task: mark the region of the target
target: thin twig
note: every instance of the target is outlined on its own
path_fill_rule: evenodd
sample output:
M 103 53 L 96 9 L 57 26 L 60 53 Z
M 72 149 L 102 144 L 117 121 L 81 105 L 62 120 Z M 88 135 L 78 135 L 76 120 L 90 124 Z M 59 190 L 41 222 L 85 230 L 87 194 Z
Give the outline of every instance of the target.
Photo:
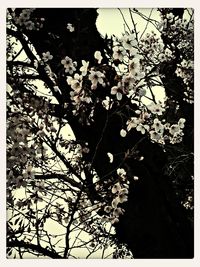
M 96 146 L 96 147 L 93 157 L 91 161 L 91 163 L 90 167 L 91 165 L 90 170 L 92 168 L 94 161 L 98 151 L 100 145 L 103 139 L 105 131 L 106 131 L 107 126 L 109 117 L 108 116 L 108 112 L 106 118 L 106 119 L 103 130 L 102 131 L 101 136 Z
M 147 22 L 143 32 L 142 33 L 140 37 L 140 41 L 142 38 L 142 37 L 144 34 L 150 22 L 150 18 L 153 11 L 153 9 L 151 9 Z
M 136 27 L 135 20 L 134 22 L 133 16 L 131 12 L 131 10 L 129 7 L 129 11 L 132 22 L 134 29 L 135 34 L 137 42 L 138 44 L 139 42 L 138 37 L 138 33 Z
M 127 23 L 125 18 L 120 8 L 117 9 L 120 11 L 120 12 L 125 23 L 125 24 L 127 27 L 130 33 L 131 33 L 130 27 L 129 27 L 128 23 Z
M 78 204 L 81 197 L 83 190 L 84 184 L 83 182 L 82 189 L 80 190 L 75 203 L 74 204 L 73 211 L 72 209 L 71 217 L 66 229 L 65 242 L 65 247 L 66 245 L 64 252 L 64 256 L 62 257 L 67 258 L 67 256 L 69 249 L 69 237 L 71 230 L 70 232 L 70 228 L 72 224 L 72 223 L 74 220 L 74 215 L 76 211 L 77 207 Z

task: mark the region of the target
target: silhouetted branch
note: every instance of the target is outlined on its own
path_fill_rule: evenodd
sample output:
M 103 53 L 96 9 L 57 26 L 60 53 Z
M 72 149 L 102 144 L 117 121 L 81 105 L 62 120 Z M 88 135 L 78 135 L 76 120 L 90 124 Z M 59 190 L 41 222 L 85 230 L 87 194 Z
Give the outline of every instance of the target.
M 54 259 L 60 259 L 62 258 L 59 254 L 54 251 L 51 251 L 46 248 L 45 248 L 41 246 L 29 243 L 24 241 L 14 240 L 12 241 L 8 241 L 7 243 L 7 247 L 17 247 L 27 249 L 31 254 L 31 251 L 35 251 L 42 255 L 47 256 Z

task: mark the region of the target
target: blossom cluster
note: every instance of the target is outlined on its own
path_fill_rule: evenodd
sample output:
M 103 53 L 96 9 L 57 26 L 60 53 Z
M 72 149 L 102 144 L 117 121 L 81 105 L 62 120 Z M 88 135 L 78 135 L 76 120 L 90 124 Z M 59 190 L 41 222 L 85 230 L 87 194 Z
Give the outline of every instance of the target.
M 131 102 L 136 103 L 140 103 L 140 108 L 134 112 L 137 116 L 128 118 L 127 123 L 127 129 L 122 128 L 120 134 L 123 138 L 133 128 L 142 133 L 143 134 L 148 134 L 152 141 L 162 144 L 169 142 L 173 144 L 181 142 L 183 134 L 184 122 L 180 127 L 178 122 L 169 123 L 162 120 L 166 107 L 163 103 L 152 99 L 151 103 L 147 105 L 141 105 L 141 98 L 147 94 L 148 87 L 145 78 L 147 70 L 142 71 L 144 62 L 143 63 L 144 56 L 141 56 L 141 54 L 137 48 L 137 43 L 135 38 L 131 35 L 125 34 L 120 40 L 116 38 L 113 55 L 116 60 L 116 52 L 116 47 L 120 47 L 120 51 L 124 51 L 122 57 L 117 58 L 119 60 L 123 61 L 127 65 L 127 69 L 123 74 L 118 76 L 118 83 L 110 88 L 110 93 L 101 101 L 104 108 L 108 110 L 112 109 L 113 103 L 116 101 L 121 101 L 124 95 L 132 100 Z M 84 113 L 89 104 L 93 102 L 93 91 L 95 91 L 99 85 L 105 87 L 106 85 L 109 89 L 109 82 L 106 77 L 107 77 L 105 70 L 101 71 L 97 70 L 93 67 L 89 68 L 89 62 L 83 61 L 80 70 L 81 74 L 75 73 L 74 76 L 67 76 L 67 82 L 71 87 L 73 91 L 70 92 L 71 100 L 75 107 L 73 114 L 76 115 L 83 105 L 84 103 Z M 164 49 L 165 60 L 170 60 L 174 57 L 172 51 L 168 48 Z M 99 51 L 95 51 L 95 58 L 101 61 L 102 57 Z M 155 39 L 153 33 L 152 42 L 155 43 L 159 39 Z M 67 57 L 71 66 L 73 61 Z M 158 45 L 160 53 L 162 46 Z M 182 121 L 186 119 L 182 118 L 179 120 Z M 185 64 L 183 60 L 182 65 Z
M 45 62 L 47 62 L 53 59 L 53 57 L 48 50 L 47 52 L 43 52 L 42 55 L 42 60 Z
M 15 100 L 15 104 L 11 105 L 12 112 L 12 116 L 8 113 L 9 115 L 7 119 L 7 150 L 8 162 L 7 166 L 8 176 L 8 184 L 13 188 L 17 188 L 24 187 L 32 180 L 34 180 L 34 166 L 40 165 L 47 158 L 46 155 L 47 150 L 43 144 L 42 138 L 48 134 L 46 132 L 54 133 L 55 129 L 49 115 L 47 111 L 47 105 L 44 104 L 44 101 L 40 101 L 36 97 L 32 96 L 31 99 L 26 93 L 22 94 L 18 91 L 11 91 L 10 96 Z M 46 121 L 45 127 L 44 125 L 44 121 Z M 47 128 L 45 133 L 44 128 Z M 40 109 L 42 105 L 43 109 Z M 35 139 L 36 136 L 39 137 Z
M 64 67 L 66 73 L 73 74 L 74 72 L 75 70 L 76 72 L 77 62 L 74 61 L 74 63 L 70 57 L 66 56 L 65 58 L 61 60 L 61 63 Z
M 9 137 L 7 144 L 7 154 L 8 158 L 7 169 L 8 173 L 7 177 L 8 185 L 15 188 L 25 187 L 27 184 L 27 180 L 29 176 L 33 177 L 34 173 L 32 170 L 32 159 L 36 156 L 37 146 L 33 145 L 29 141 L 31 135 L 31 131 L 27 126 L 28 123 L 30 123 L 30 118 L 23 116 L 22 118 L 19 112 L 14 112 L 12 118 L 8 119 L 7 124 L 7 133 Z
M 110 205 L 105 205 L 104 210 L 106 213 L 106 215 L 104 215 L 103 220 L 109 221 L 113 224 L 118 223 L 119 221 L 119 216 L 124 214 L 124 209 L 120 207 L 120 203 L 121 204 L 127 201 L 128 201 L 128 195 L 129 183 L 130 183 L 127 179 L 126 171 L 122 168 L 118 168 L 117 171 L 118 178 L 119 178 L 117 182 L 113 185 L 111 189 L 112 197 L 112 201 Z
M 70 97 L 74 106 L 75 106 L 74 115 L 77 109 L 78 110 L 80 106 L 80 104 L 85 103 L 87 103 L 88 104 L 92 102 L 91 95 L 91 94 L 88 90 L 84 90 L 83 85 L 83 76 L 78 74 L 79 73 L 75 73 L 74 76 L 75 77 L 68 76 L 67 81 L 68 85 L 74 90 L 70 92 Z
M 166 142 L 167 141 L 173 144 L 178 143 L 182 141 L 183 131 L 185 125 L 185 121 L 187 121 L 183 118 L 180 118 L 177 123 L 173 124 L 168 123 L 170 122 L 165 122 L 165 120 L 160 120 L 159 117 L 163 115 L 162 114 L 164 110 L 161 105 L 157 104 L 151 104 L 148 108 L 150 112 L 138 110 L 136 112 L 137 116 L 129 118 L 126 123 L 127 127 L 125 131 L 125 129 L 120 130 L 120 134 L 122 137 L 126 137 L 127 133 L 128 132 L 133 128 L 134 128 L 139 132 L 144 135 L 146 133 L 147 133 L 152 141 L 155 142 L 162 144 L 165 144 Z
M 82 65 L 79 69 L 79 73 L 77 72 L 75 73 L 77 65 L 75 61 L 74 63 L 69 57 L 64 57 L 66 58 L 60 62 L 64 65 L 65 71 L 65 72 L 69 73 L 71 76 L 67 75 L 67 79 L 66 80 L 68 84 L 71 88 L 72 90 L 70 93 L 70 97 L 74 106 L 73 114 L 76 115 L 83 110 L 87 109 L 89 107 L 88 103 L 89 104 L 93 102 L 92 98 L 93 92 L 91 91 L 95 91 L 99 85 L 105 87 L 105 74 L 94 67 L 89 68 L 89 63 L 84 60 L 82 60 Z M 94 54 L 95 59 L 99 62 L 97 63 L 100 64 L 102 57 L 100 51 L 96 51 Z M 91 108 L 90 113 L 88 117 L 92 119 L 93 113 L 93 108 Z M 72 75 L 74 72 L 74 77 Z
M 117 101 L 121 101 L 124 95 L 132 99 L 130 101 L 140 101 L 141 97 L 146 96 L 148 90 L 147 81 L 146 83 L 147 78 L 155 68 L 155 66 L 159 66 L 159 64 L 165 61 L 171 61 L 175 57 L 173 49 L 169 47 L 165 47 L 162 40 L 156 33 L 152 31 L 151 33 L 147 33 L 140 41 L 134 33 L 130 34 L 126 32 L 121 38 L 114 37 L 113 52 L 111 60 L 118 74 L 117 84 L 112 87 L 110 92 L 111 96 L 116 96 Z M 159 76 L 158 72 L 157 74 L 158 78 Z M 148 64 L 145 63 L 148 61 Z
M 174 50 L 178 50 L 180 60 L 177 64 L 176 75 L 182 79 L 185 86 L 184 92 L 185 96 L 183 100 L 189 103 L 194 103 L 193 88 L 193 84 L 194 76 L 193 78 L 194 66 L 194 55 L 193 51 L 194 41 L 194 20 L 192 16 L 189 21 L 185 18 L 180 18 L 172 13 L 165 14 L 161 13 L 161 21 L 160 25 L 162 32 L 162 34 L 172 40 L 171 46 Z
M 138 46 L 138 42 L 136 39 L 135 34 L 128 34 L 126 33 L 120 38 L 115 37 L 112 49 L 113 50 L 112 59 L 115 65 L 125 66 L 124 67 L 124 71 L 128 73 L 128 76 L 130 79 L 133 78 L 137 81 L 143 78 L 144 78 L 145 74 L 143 68 L 142 70 L 141 60 L 143 59 L 143 55 L 140 52 Z
M 192 86 L 194 77 L 193 78 L 194 66 L 194 62 L 193 60 L 189 60 L 183 59 L 180 64 L 177 64 L 176 74 L 178 78 L 179 77 L 182 78 L 183 81 L 186 86 L 186 90 L 184 92 L 185 96 L 184 100 L 188 102 L 189 103 L 193 103 L 193 88 L 190 87 Z
M 44 19 L 42 18 L 39 19 L 35 21 L 31 20 L 31 15 L 33 11 L 34 13 L 35 8 L 24 8 L 26 9 L 22 9 L 21 13 L 17 17 L 15 14 L 14 18 L 15 24 L 19 26 L 27 28 L 25 29 L 30 31 L 34 30 L 38 30 L 42 28 L 43 26 Z

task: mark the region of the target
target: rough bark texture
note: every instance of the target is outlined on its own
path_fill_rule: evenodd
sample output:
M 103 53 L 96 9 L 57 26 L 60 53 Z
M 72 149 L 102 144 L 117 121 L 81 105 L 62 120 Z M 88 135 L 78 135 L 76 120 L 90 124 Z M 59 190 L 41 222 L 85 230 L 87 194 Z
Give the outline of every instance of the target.
M 170 177 L 164 174 L 164 168 L 167 162 L 167 156 L 159 146 L 150 142 L 149 140 L 145 139 L 138 144 L 138 148 L 140 155 L 144 156 L 144 161 L 139 161 L 133 157 L 127 159 L 124 163 L 128 172 L 129 177 L 137 175 L 140 179 L 130 186 L 129 201 L 123 205 L 125 212 L 124 216 L 120 216 L 120 222 L 116 226 L 118 241 L 128 244 L 135 258 L 193 258 L 193 234 L 192 225 L 189 221 L 185 212 L 179 202 L 171 183 Z M 39 54 L 45 51 L 50 51 L 54 56 L 53 62 L 51 66 L 53 71 L 57 73 L 57 63 L 66 55 L 71 57 L 79 63 L 81 59 L 90 60 L 91 64 L 95 62 L 93 57 L 95 50 L 103 51 L 105 45 L 96 28 L 95 23 L 97 16 L 96 9 L 37 9 L 35 14 L 46 19 L 45 26 L 41 32 L 27 32 L 27 35 Z M 111 116 L 105 125 L 107 114 L 100 104 L 95 107 L 94 123 L 90 126 L 84 126 L 73 118 L 69 111 L 67 115 L 62 113 L 61 104 L 57 111 L 60 116 L 66 116 L 68 119 L 77 139 L 89 142 L 90 153 L 87 157 L 88 162 L 92 160 L 96 150 L 96 155 L 93 164 L 100 177 L 104 176 L 111 170 L 107 157 L 107 152 L 120 155 L 115 158 L 113 167 L 118 166 L 123 157 L 119 154 L 132 148 L 142 137 L 138 132 L 129 133 L 125 139 L 121 138 L 119 134 L 121 127 L 121 118 L 117 115 Z M 170 80 L 175 89 L 181 86 L 180 81 L 175 78 L 174 69 L 167 72 L 169 66 L 163 66 L 163 71 L 166 75 L 164 82 L 166 88 L 167 94 L 171 95 L 169 80 L 173 74 L 174 80 Z M 191 106 L 182 105 L 181 110 L 183 116 L 187 116 L 189 129 L 193 127 Z M 61 76 L 59 80 L 63 96 L 61 102 L 69 98 L 69 89 L 66 84 L 65 79 Z M 70 34 L 66 29 L 66 23 L 74 23 L 76 31 Z M 91 184 L 91 176 L 88 182 L 91 191 L 91 195 L 95 199 L 98 194 Z M 123 99 L 121 103 L 124 107 L 123 112 L 128 113 L 127 105 L 131 106 L 127 99 Z M 184 140 L 185 146 L 190 146 L 192 136 L 187 133 Z M 106 130 L 101 140 L 102 129 Z M 104 94 L 110 89 L 105 88 Z M 177 98 L 174 94 L 172 98 Z

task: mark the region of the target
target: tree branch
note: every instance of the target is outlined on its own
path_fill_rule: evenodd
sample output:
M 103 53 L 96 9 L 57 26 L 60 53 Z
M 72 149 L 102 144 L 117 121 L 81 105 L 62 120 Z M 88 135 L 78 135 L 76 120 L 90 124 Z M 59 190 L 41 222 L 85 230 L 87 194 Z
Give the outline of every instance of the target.
M 23 35 L 23 34 L 18 31 L 10 30 L 12 29 L 7 28 L 7 34 L 12 36 L 19 40 L 20 41 L 22 46 L 25 51 L 26 54 L 33 64 L 34 60 L 36 60 L 37 59 L 31 50 L 28 45 L 28 43 L 25 39 Z
M 70 178 L 66 175 L 60 174 L 47 174 L 45 175 L 35 175 L 35 178 L 38 179 L 42 179 L 46 180 L 53 179 L 57 179 L 62 180 L 69 183 L 74 187 L 77 187 L 78 189 L 82 189 L 82 185 L 74 180 Z
M 66 229 L 65 242 L 66 244 L 65 245 L 64 258 L 67 258 L 67 256 L 69 249 L 69 242 L 70 228 L 74 219 L 74 215 L 77 209 L 77 206 L 81 197 L 83 190 L 84 185 L 83 183 L 82 188 L 79 193 L 77 197 L 76 202 L 74 204 L 73 211 L 72 209 L 71 217 Z
M 36 80 L 40 80 L 40 76 L 38 75 L 33 75 L 25 74 L 21 74 L 23 75 L 19 75 L 17 76 L 16 74 L 17 78 L 22 79 Z
M 22 241 L 17 240 L 7 241 L 7 247 L 13 247 L 24 248 L 30 250 L 35 251 L 45 256 L 47 256 L 54 259 L 62 259 L 62 258 L 59 254 L 54 251 L 51 251 L 46 248 L 42 247 L 42 246 L 29 243 L 26 242 L 22 240 Z
M 26 54 L 31 61 L 31 64 L 33 64 L 35 59 L 36 60 L 37 60 L 36 56 L 33 53 L 28 45 L 28 41 L 26 40 L 25 39 L 23 33 L 22 33 L 18 31 L 14 31 L 8 28 L 7 29 L 7 34 L 13 36 L 20 41 L 23 48 Z M 44 69 L 44 67 L 40 65 L 39 66 L 37 70 L 40 76 L 41 80 L 43 80 L 51 90 L 54 96 L 55 96 L 59 103 L 62 103 L 63 101 L 63 99 L 61 95 L 57 92 L 55 92 L 54 88 L 54 84 L 52 80 L 49 77 Z
M 7 64 L 14 66 L 20 66 L 33 68 L 33 65 L 30 63 L 22 61 L 16 60 L 12 61 L 14 60 L 11 61 L 10 59 L 8 62 L 7 60 Z

